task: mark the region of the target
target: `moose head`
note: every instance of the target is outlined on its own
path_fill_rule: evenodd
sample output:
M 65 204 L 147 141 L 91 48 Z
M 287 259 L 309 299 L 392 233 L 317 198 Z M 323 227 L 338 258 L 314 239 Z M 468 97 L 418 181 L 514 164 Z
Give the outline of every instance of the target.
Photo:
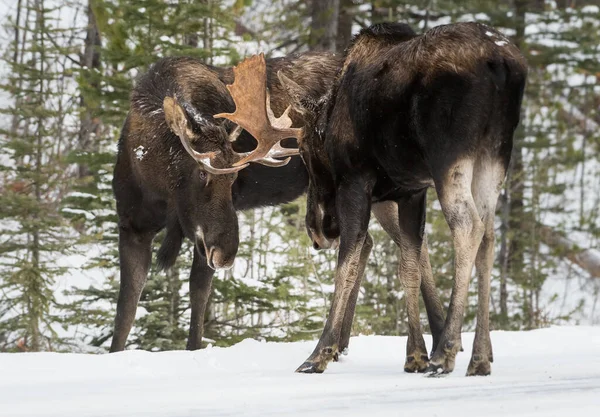
M 226 269 L 232 267 L 239 243 L 237 218 L 233 204 L 231 189 L 238 172 L 253 162 L 273 167 L 285 166 L 292 156 L 298 154 L 298 149 L 283 148 L 280 144 L 281 139 L 302 137 L 302 129 L 290 128 L 292 122 L 289 116 L 290 107 L 278 118 L 274 117 L 266 87 L 266 64 L 263 54 L 245 60 L 233 70 L 235 79 L 233 84 L 227 86 L 236 105 L 236 112 L 215 114 L 212 119 L 225 118 L 237 125 L 229 134 L 223 125 L 215 123 L 182 100 L 168 96 L 164 98 L 163 107 L 166 122 L 173 133 L 178 136 L 184 149 L 198 164 L 190 178 L 190 170 L 186 168 L 186 178 L 182 178 L 178 185 L 180 197 L 194 201 L 194 205 L 184 202 L 176 205 L 194 212 L 180 218 L 196 218 L 196 246 L 204 249 L 208 265 L 214 269 Z M 258 146 L 253 151 L 244 153 L 235 152 L 232 146 L 244 128 L 258 140 Z M 205 147 L 200 153 L 194 146 Z

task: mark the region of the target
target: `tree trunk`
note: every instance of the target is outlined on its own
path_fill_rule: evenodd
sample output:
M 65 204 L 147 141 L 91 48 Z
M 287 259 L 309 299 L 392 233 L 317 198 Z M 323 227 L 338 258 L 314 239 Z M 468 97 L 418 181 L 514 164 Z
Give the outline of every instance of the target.
M 386 22 L 387 21 L 394 21 L 395 17 L 394 16 L 394 7 L 391 7 L 394 2 L 388 1 L 377 1 L 371 1 L 371 24 Z
M 184 45 L 191 47 L 196 48 L 198 47 L 200 38 L 198 33 L 186 33 L 185 32 L 183 42 L 184 40 Z M 181 2 L 186 3 L 190 2 L 189 1 L 189 0 L 181 0 Z M 206 3 L 206 0 L 203 2 Z
M 349 44 L 352 37 L 352 29 L 354 14 L 355 13 L 353 0 L 340 0 L 337 34 L 336 41 L 336 51 L 339 52 L 344 51 Z
M 523 146 L 524 134 L 522 126 L 517 130 L 514 139 L 514 144 L 511 161 L 507 178 L 509 212 L 507 233 L 509 237 L 507 251 L 509 275 L 514 281 L 519 282 L 527 278 L 523 273 L 524 269 L 525 239 L 527 235 L 528 226 L 525 216 L 524 195 L 525 173 L 523 162 Z M 530 0 L 515 0 L 515 13 L 516 17 L 515 26 L 516 32 L 514 42 L 521 50 L 525 44 L 525 13 Z
M 13 61 L 16 65 L 23 66 L 24 50 L 26 42 L 27 30 L 23 30 L 22 38 L 20 38 L 20 28 L 25 28 L 29 21 L 30 11 L 31 9 L 27 1 L 25 5 L 25 15 L 23 19 L 21 15 L 23 6 L 22 0 L 19 0 L 17 4 L 16 18 L 14 27 L 15 33 L 14 42 L 15 40 L 15 48 L 13 56 Z M 19 127 L 20 118 L 16 114 L 12 116 L 11 127 L 11 134 L 13 137 L 17 135 L 17 131 Z M 16 83 L 16 91 L 22 91 L 23 79 L 23 72 L 20 71 Z M 23 97 L 19 95 L 20 96 L 15 97 L 15 108 L 20 108 L 23 101 Z
M 40 324 L 43 317 L 42 298 L 40 280 L 41 282 L 41 264 L 40 253 L 41 245 L 39 233 L 39 229 L 35 228 L 31 235 L 31 270 L 28 283 L 27 296 L 30 300 L 29 307 L 29 323 L 31 335 L 31 350 L 36 352 L 41 350 L 41 335 Z M 35 34 L 34 34 L 39 50 L 38 49 L 39 58 L 34 58 L 34 68 L 36 65 L 35 61 L 38 60 L 40 68 L 40 76 L 38 90 L 38 100 L 40 100 L 40 105 L 43 105 L 45 92 L 44 85 L 45 60 L 44 25 L 44 5 L 42 0 L 36 0 L 34 5 L 36 15 Z M 35 164 L 36 180 L 34 184 L 34 194 L 36 203 L 38 207 L 42 204 L 42 185 L 40 182 L 42 175 L 42 165 L 44 118 L 38 115 L 35 144 Z M 34 211 L 33 218 L 34 224 L 39 222 L 39 214 Z
M 338 29 L 338 20 L 340 0 L 313 0 L 312 5 L 311 21 L 309 41 L 309 48 L 313 51 L 330 51 L 334 52 L 336 49 L 336 41 Z
M 101 39 L 95 16 L 91 4 L 92 0 L 88 0 L 87 11 L 88 23 L 83 55 L 81 61 L 84 70 L 83 75 L 86 80 L 87 87 L 91 90 L 93 90 L 99 95 L 100 86 L 95 71 L 100 70 L 100 57 Z M 80 125 L 78 141 L 78 151 L 85 152 L 95 150 L 96 147 L 92 140 L 92 134 L 97 133 L 100 126 L 100 122 L 99 118 L 94 116 L 93 111 L 90 107 L 85 97 L 85 94 L 80 94 Z M 89 168 L 84 164 L 79 164 L 78 169 L 78 176 L 81 178 L 89 175 Z
M 507 329 L 508 325 L 508 298 L 507 281 L 509 273 L 508 246 L 509 242 L 508 235 L 510 212 L 509 198 L 508 194 L 509 188 L 505 187 L 504 191 L 500 198 L 501 225 L 500 230 L 501 245 L 499 254 L 500 272 L 500 294 L 499 301 L 500 315 L 499 320 L 500 328 Z

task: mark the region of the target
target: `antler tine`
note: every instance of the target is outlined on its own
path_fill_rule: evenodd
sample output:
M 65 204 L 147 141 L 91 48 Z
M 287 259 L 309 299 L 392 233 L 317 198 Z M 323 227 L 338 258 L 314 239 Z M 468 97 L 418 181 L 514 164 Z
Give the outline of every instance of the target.
M 216 168 L 212 166 L 211 161 L 219 152 L 215 151 L 203 153 L 198 152 L 194 150 L 190 143 L 191 132 L 188 120 L 182 108 L 177 101 L 177 100 L 171 97 L 165 97 L 163 103 L 163 107 L 166 121 L 173 133 L 178 136 L 185 150 L 197 161 L 201 164 L 206 171 L 212 174 L 228 174 L 236 172 L 246 167 L 248 164 L 238 166 L 229 168 Z
M 301 138 L 303 134 L 303 129 L 290 127 L 292 122 L 288 115 L 289 107 L 279 118 L 275 118 L 270 105 L 270 101 L 266 86 L 266 65 L 264 54 L 261 53 L 245 60 L 234 69 L 234 83 L 227 86 L 236 105 L 235 113 L 222 113 L 214 115 L 215 118 L 227 118 L 249 132 L 258 142 L 257 148 L 250 153 L 242 154 L 242 159 L 233 165 L 238 166 L 253 161 L 272 166 L 281 166 L 288 163 L 289 159 L 282 161 L 273 158 L 280 157 L 288 157 L 299 153 L 298 149 L 285 148 L 280 145 L 280 141 L 287 138 Z

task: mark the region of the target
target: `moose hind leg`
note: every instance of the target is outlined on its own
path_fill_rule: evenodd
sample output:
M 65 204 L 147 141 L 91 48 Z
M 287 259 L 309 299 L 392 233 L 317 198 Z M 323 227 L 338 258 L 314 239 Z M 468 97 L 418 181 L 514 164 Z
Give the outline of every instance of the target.
M 479 214 L 485 226 L 485 231 L 477 255 L 475 263 L 478 285 L 478 300 L 477 323 L 471 360 L 467 372 L 467 376 L 478 375 L 489 375 L 491 371 L 491 364 L 493 357 L 489 326 L 489 313 L 490 281 L 494 258 L 495 235 L 494 230 L 494 216 L 498 197 L 505 175 L 505 171 L 501 163 L 494 163 L 487 159 L 478 163 L 475 168 L 475 176 L 473 186 L 473 193 Z
M 204 321 L 206 309 L 210 295 L 214 270 L 208 266 L 206 258 L 200 254 L 195 247 L 192 267 L 190 272 L 189 287 L 191 309 L 190 326 L 189 335 L 186 348 L 188 350 L 195 350 L 200 349 L 204 331 Z
M 430 328 L 432 335 L 432 348 L 431 353 L 435 352 L 442 334 L 444 326 L 444 316 L 442 304 L 438 293 L 430 262 L 427 240 L 427 235 L 423 234 L 423 241 L 420 253 L 421 291 L 427 314 Z
M 476 255 L 484 233 L 484 227 L 477 210 L 471 189 L 473 174 L 473 159 L 463 159 L 452 164 L 439 178 L 435 178 L 436 188 L 443 212 L 451 231 L 454 249 L 454 262 L 455 270 L 453 288 L 443 333 L 436 350 L 431 358 L 429 371 L 448 373 L 454 370 L 456 355 L 461 349 L 461 332 L 464 316 L 465 305 L 467 301 L 469 281 L 473 268 Z
M 426 189 L 418 193 L 398 201 L 398 214 L 401 237 L 400 242 L 400 252 L 399 275 L 404 290 L 408 320 L 408 335 L 406 357 L 404 368 L 405 372 L 422 372 L 426 370 L 429 360 L 420 322 L 419 301 L 419 294 L 421 283 L 420 258 L 424 235 L 426 204 Z
M 436 347 L 439 342 L 444 325 L 444 317 L 443 310 L 433 275 L 429 258 L 427 242 L 427 236 L 423 232 L 422 241 L 422 245 L 420 251 L 420 260 L 421 290 L 433 339 L 433 345 L 432 352 L 435 351 Z M 395 201 L 378 202 L 372 206 L 372 211 L 375 216 L 382 227 L 398 246 L 402 247 L 402 232 L 400 226 L 398 204 L 399 203 Z M 399 264 L 398 275 L 401 280 L 402 268 Z M 422 197 L 426 200 L 426 194 Z M 423 225 L 426 219 L 423 218 Z
M 151 251 L 152 241 L 155 234 L 150 232 L 138 233 L 128 227 L 120 229 L 119 236 L 120 282 L 120 288 L 117 305 L 114 330 L 110 352 L 117 352 L 125 349 L 126 341 L 134 321 L 137 307 L 147 276 L 151 261 Z

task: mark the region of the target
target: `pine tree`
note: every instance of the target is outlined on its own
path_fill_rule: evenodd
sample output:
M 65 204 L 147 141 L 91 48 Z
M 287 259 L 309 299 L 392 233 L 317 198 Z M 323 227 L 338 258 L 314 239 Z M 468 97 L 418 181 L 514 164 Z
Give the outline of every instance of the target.
M 7 52 L 5 62 L 12 74 L 0 86 L 12 98 L 12 105 L 3 109 L 3 113 L 12 117 L 11 129 L 2 129 L 2 146 L 7 152 L 7 157 L 2 160 L 2 177 L 3 189 L 0 198 L 0 217 L 3 227 L 0 249 L 0 337 L 2 350 L 13 350 L 17 348 L 35 351 L 56 349 L 61 339 L 57 334 L 58 315 L 58 301 L 53 290 L 56 279 L 66 271 L 58 261 L 60 256 L 67 253 L 69 232 L 60 210 L 60 201 L 69 185 L 71 174 L 65 159 L 72 135 L 65 126 L 70 114 L 70 104 L 65 93 L 65 72 L 68 68 L 63 61 L 63 50 L 56 45 L 68 38 L 56 21 L 59 9 L 48 7 L 44 0 L 22 0 L 17 4 L 16 20 L 10 24 L 16 39 Z

